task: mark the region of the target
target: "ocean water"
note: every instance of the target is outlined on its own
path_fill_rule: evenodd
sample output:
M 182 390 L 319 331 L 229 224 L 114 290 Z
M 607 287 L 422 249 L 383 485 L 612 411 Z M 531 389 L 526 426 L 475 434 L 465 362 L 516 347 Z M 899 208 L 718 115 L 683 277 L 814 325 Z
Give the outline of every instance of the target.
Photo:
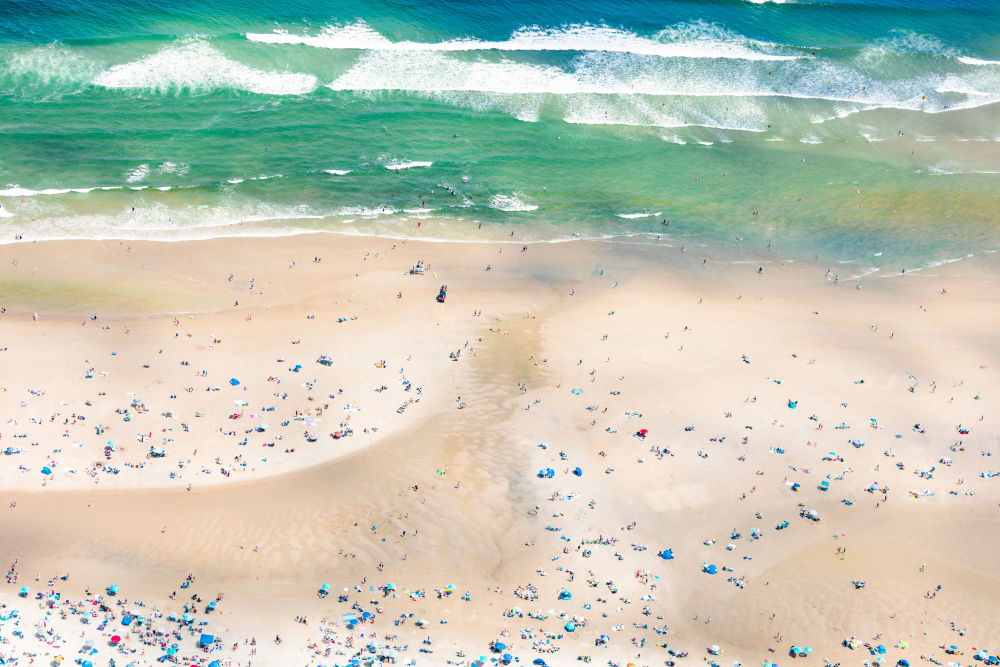
M 1000 3 L 989 0 L 784 0 L 471 2 L 280 2 L 108 0 L 5 0 L 0 17 L 0 241 L 23 238 L 192 238 L 232 234 L 270 235 L 309 230 L 445 239 L 536 240 L 611 237 L 634 243 L 688 244 L 710 252 L 736 246 L 778 250 L 786 257 L 821 257 L 870 267 L 915 268 L 1000 247 Z

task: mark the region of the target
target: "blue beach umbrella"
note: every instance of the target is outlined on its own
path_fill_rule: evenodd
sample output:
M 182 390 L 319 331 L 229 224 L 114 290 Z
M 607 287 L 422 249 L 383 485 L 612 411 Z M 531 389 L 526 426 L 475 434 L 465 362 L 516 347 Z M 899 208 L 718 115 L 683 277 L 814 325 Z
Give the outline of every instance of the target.
M 118 593 L 120 589 L 118 585 L 114 584 L 107 586 L 107 593 L 110 595 L 114 595 Z
M 229 382 L 231 386 L 237 386 L 241 383 L 240 382 L 239 380 L 235 378 L 231 378 Z
M 718 570 L 717 566 L 714 564 L 709 564 L 704 567 L 703 570 L 705 572 L 712 575 L 717 574 Z
M 662 559 L 666 560 L 670 560 L 674 558 L 673 554 L 672 549 L 665 549 L 658 554 Z

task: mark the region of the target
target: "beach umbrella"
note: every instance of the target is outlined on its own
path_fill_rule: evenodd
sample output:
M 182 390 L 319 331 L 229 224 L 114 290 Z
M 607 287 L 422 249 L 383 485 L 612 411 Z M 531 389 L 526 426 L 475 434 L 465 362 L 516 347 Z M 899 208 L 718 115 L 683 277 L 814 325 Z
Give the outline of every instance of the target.
M 122 625 L 128 626 L 129 625 L 133 622 L 134 618 L 130 615 L 126 615 L 122 617 Z
M 237 386 L 241 383 L 240 382 L 239 380 L 235 378 L 231 378 L 229 382 L 231 386 Z
M 121 637 L 118 635 L 113 635 L 110 640 L 112 644 L 116 644 L 121 641 Z
M 707 573 L 712 575 L 717 574 L 718 570 L 717 566 L 713 564 L 707 564 L 702 570 Z
M 389 590 L 395 590 L 395 588 L 396 588 L 394 583 L 391 582 L 387 584 L 385 588 Z
M 208 664 L 208 667 L 221 667 L 221 663 L 219 661 L 215 660 Z
M 574 467 L 573 474 L 576 476 L 581 477 L 583 472 L 581 468 L 580 467 L 576 467 L 575 469 Z
M 114 584 L 113 584 L 109 586 L 108 585 L 107 592 L 109 595 L 114 595 L 118 593 L 120 589 L 118 585 Z
M 362 617 L 365 619 L 367 619 L 371 617 L 371 612 L 365 611 L 362 613 Z
M 546 665 L 545 661 L 541 658 L 537 658 L 531 663 L 540 667 L 545 667 Z
M 85 660 L 81 663 L 81 667 L 93 667 L 93 663 L 89 660 Z
M 505 643 L 499 642 L 495 642 L 493 646 L 493 650 L 496 652 L 502 652 L 506 647 Z
M 330 585 L 325 583 L 321 585 L 320 589 L 325 592 L 329 591 L 330 589 Z
M 177 648 L 172 647 L 167 650 L 167 656 L 171 656 L 177 653 Z
M 673 554 L 672 549 L 666 549 L 659 553 L 660 557 L 665 560 L 670 560 L 674 558 Z
M 26 597 L 30 591 L 30 588 L 27 586 L 22 586 L 20 590 L 20 593 L 22 597 Z
M 46 466 L 45 466 L 41 468 L 41 473 L 44 475 L 48 475 L 52 474 L 52 471 L 50 467 Z
M 182 618 L 185 623 L 191 623 L 194 619 L 193 615 L 189 613 L 185 613 Z
M 568 632 L 574 632 L 576 628 L 575 624 L 571 622 L 567 622 L 565 626 L 565 630 Z
M 909 667 L 909 663 L 908 661 L 904 659 L 900 659 L 897 663 L 897 667 Z
M 709 647 L 709 652 L 713 654 L 718 654 L 720 651 L 720 647 L 714 644 Z M 795 650 L 793 647 L 793 651 Z

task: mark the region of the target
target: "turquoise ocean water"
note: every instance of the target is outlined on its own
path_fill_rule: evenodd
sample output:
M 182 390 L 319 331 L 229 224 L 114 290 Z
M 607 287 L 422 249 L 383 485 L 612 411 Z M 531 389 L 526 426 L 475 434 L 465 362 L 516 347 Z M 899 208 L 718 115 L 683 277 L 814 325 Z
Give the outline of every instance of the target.
M 122 0 L 5 0 L 0 20 L 0 238 L 178 238 L 316 230 L 446 239 L 550 240 L 603 236 L 646 242 L 774 248 L 791 257 L 821 256 L 867 267 L 918 267 L 1000 247 L 1000 3 L 986 0 L 603 2 L 322 2 L 301 0 L 271 3 Z

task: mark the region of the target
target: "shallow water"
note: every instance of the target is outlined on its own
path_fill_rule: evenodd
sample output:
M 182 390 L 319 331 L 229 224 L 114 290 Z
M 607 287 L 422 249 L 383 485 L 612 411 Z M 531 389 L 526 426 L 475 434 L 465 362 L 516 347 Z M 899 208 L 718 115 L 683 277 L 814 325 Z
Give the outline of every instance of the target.
M 634 242 L 661 241 L 776 248 L 791 257 L 821 256 L 875 266 L 920 266 L 998 247 L 996 216 L 1000 173 L 1000 8 L 985 1 L 752 2 L 662 3 L 436 3 L 434 7 L 402 7 L 394 3 L 342 3 L 336 11 L 312 2 L 287 2 L 267 15 L 237 2 L 40 3 L 17 0 L 0 19 L 0 220 L 6 239 L 83 237 L 188 238 L 239 233 L 276 234 L 312 229 L 453 239 L 546 240 L 626 235 Z

